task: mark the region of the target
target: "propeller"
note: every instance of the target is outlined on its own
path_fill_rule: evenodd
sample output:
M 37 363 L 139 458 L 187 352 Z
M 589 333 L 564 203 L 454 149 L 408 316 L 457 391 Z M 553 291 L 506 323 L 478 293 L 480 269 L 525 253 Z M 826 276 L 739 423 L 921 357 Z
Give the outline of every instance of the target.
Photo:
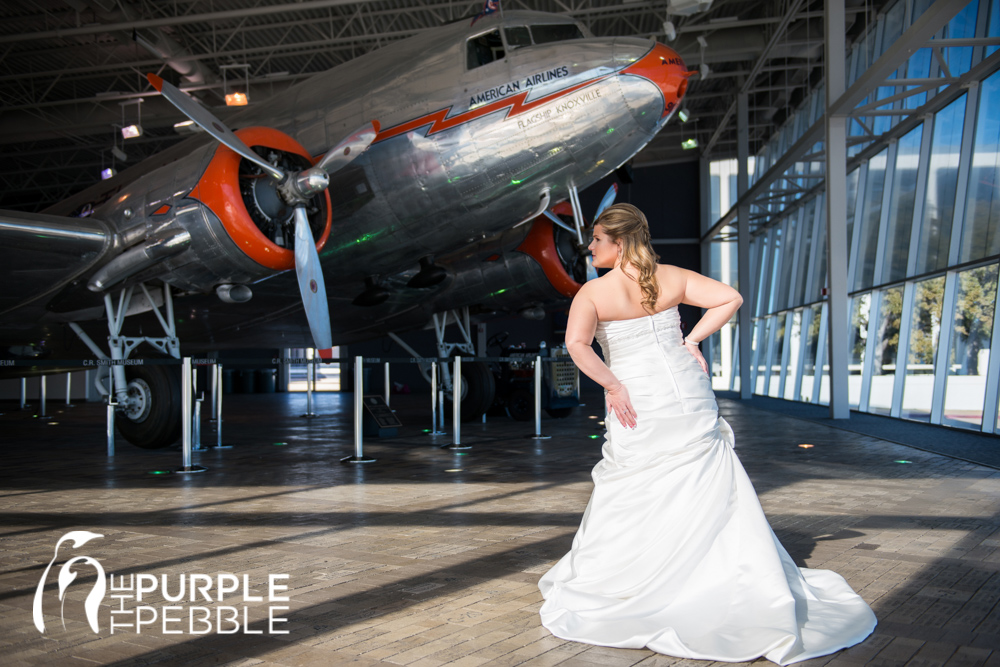
M 259 167 L 278 182 L 277 189 L 283 201 L 294 208 L 295 234 L 294 253 L 296 274 L 305 311 L 315 346 L 322 357 L 329 357 L 332 343 L 329 309 L 321 265 L 305 207 L 311 198 L 327 189 L 331 176 L 365 151 L 375 138 L 380 128 L 377 121 L 366 124 L 327 151 L 315 166 L 293 173 L 287 173 L 259 156 L 222 122 L 195 100 L 155 74 L 150 73 L 146 76 L 154 88 L 185 115 L 221 143 Z

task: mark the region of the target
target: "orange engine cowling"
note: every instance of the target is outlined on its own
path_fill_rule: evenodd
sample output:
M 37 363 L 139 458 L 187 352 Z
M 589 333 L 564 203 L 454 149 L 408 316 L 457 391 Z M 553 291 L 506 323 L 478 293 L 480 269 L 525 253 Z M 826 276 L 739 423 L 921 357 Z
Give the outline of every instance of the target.
M 552 222 L 546 216 L 539 216 L 532 224 L 532 229 L 516 250 L 525 253 L 534 259 L 542 269 L 546 277 L 551 284 L 561 295 L 571 298 L 577 293 L 582 286 L 567 270 L 565 262 L 560 256 L 556 246 L 556 240 Z M 563 202 L 553 207 L 552 211 L 558 215 L 572 216 L 572 210 L 568 202 Z
M 267 269 L 282 271 L 294 268 L 293 237 L 289 236 L 284 224 L 293 211 L 277 195 L 275 181 L 258 167 L 224 145 L 219 145 L 212 159 L 190 195 L 210 209 L 218 217 L 231 239 L 246 256 Z M 267 127 L 248 127 L 234 132 L 242 141 L 267 159 L 277 161 L 287 173 L 313 166 L 317 161 L 296 141 L 282 132 Z M 328 239 L 331 227 L 331 209 L 329 192 L 323 192 L 321 197 L 316 197 L 307 211 L 317 250 L 321 251 Z

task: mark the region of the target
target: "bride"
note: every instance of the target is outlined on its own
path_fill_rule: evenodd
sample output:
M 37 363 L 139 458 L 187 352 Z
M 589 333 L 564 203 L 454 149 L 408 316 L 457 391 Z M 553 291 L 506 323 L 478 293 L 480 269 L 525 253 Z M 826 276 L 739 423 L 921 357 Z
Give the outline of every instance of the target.
M 578 368 L 605 388 L 608 413 L 606 442 L 593 473 L 595 487 L 570 551 L 538 583 L 545 600 L 540 612 L 543 625 L 559 638 L 611 647 L 646 648 L 675 657 L 738 662 L 763 657 L 783 665 L 828 654 L 863 641 L 877 624 L 873 612 L 840 575 L 830 571 L 798 568 L 770 529 L 751 483 L 733 450 L 733 431 L 720 416 L 698 343 L 727 323 L 743 301 L 737 290 L 682 268 L 656 264 L 646 218 L 635 206 L 620 204 L 608 208 L 595 223 L 590 249 L 595 267 L 613 270 L 585 285 L 571 304 L 565 344 Z M 707 310 L 685 341 L 681 335 L 677 304 L 687 303 Z M 605 355 L 603 363 L 591 347 L 595 333 Z

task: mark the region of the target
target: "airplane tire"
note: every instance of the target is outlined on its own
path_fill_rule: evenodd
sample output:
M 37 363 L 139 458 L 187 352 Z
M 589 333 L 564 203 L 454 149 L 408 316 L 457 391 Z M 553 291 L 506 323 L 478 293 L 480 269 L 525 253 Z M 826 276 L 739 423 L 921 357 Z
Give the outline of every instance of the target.
M 463 422 L 470 422 L 480 420 L 483 414 L 487 411 L 494 401 L 496 389 L 494 377 L 488 365 L 483 362 L 468 362 L 462 364 L 461 418 Z M 450 418 L 450 411 L 446 416 L 446 420 Z
M 122 437 L 135 446 L 146 449 L 160 449 L 175 443 L 181 437 L 181 392 L 179 368 L 172 366 L 128 366 L 125 370 L 129 393 L 138 399 L 138 405 L 130 412 L 120 412 L 116 414 L 116 426 Z
M 516 421 L 530 421 L 534 419 L 534 393 L 525 388 L 518 388 L 511 392 L 507 401 L 507 411 L 509 416 Z

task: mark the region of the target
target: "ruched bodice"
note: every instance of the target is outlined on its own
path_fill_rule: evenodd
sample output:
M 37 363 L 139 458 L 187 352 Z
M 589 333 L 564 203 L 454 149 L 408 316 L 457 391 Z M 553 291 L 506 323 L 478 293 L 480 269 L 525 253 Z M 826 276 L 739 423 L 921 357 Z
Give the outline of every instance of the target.
M 836 572 L 798 568 L 772 533 L 751 484 L 733 450 L 734 434 L 719 414 L 709 378 L 683 343 L 676 307 L 645 317 L 599 323 L 596 331 L 607 365 L 627 389 L 637 416 L 636 428 L 626 428 L 610 413 L 601 461 L 593 469 L 595 488 L 570 551 L 538 583 L 546 600 L 540 611 L 543 625 L 558 637 L 605 646 L 650 649 L 672 656 L 725 661 L 748 661 L 760 656 L 784 664 L 827 654 L 860 641 L 872 631 L 876 619 L 866 604 Z

